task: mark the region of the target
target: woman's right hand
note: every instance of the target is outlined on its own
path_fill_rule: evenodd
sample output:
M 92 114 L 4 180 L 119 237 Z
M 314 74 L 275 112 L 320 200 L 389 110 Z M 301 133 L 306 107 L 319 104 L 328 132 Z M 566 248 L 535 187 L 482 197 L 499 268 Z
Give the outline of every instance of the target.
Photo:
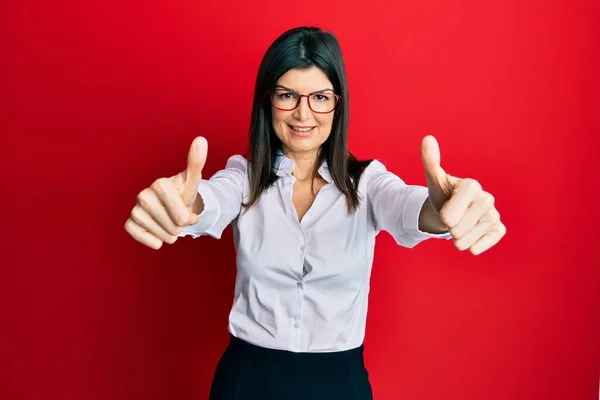
M 163 243 L 173 244 L 176 240 L 183 227 L 197 223 L 203 208 L 202 198 L 198 194 L 198 187 L 202 178 L 202 170 L 206 161 L 208 144 L 205 138 L 197 136 L 192 143 L 188 155 L 187 169 L 171 177 L 159 178 L 148 187 L 140 192 L 137 197 L 137 203 L 131 212 L 131 217 L 125 222 L 125 229 L 135 240 L 153 249 L 159 249 Z

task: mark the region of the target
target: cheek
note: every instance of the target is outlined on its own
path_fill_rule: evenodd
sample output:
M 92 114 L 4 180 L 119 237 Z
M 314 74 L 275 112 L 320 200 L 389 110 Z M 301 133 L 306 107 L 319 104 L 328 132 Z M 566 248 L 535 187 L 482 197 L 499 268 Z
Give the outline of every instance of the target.
M 275 128 L 276 133 L 279 133 L 285 125 L 285 120 L 287 116 L 280 112 L 276 111 L 272 113 L 272 123 L 274 130 Z
M 277 124 L 280 119 L 280 117 L 277 111 L 274 110 L 271 115 L 272 115 L 272 122 L 275 126 Z
M 328 114 L 330 115 L 324 115 L 320 116 L 317 118 L 317 122 L 322 129 L 329 133 L 332 127 L 333 119 L 333 114 Z

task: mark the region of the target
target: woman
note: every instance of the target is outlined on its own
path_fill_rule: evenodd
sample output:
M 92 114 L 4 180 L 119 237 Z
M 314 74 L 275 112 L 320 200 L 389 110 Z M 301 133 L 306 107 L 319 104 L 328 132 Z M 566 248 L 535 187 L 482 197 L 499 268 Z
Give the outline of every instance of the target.
M 339 44 L 334 35 L 316 28 L 303 27 L 284 32 L 268 49 L 260 66 L 255 88 L 247 157 L 231 156 L 225 168 L 206 180 L 201 177 L 207 154 L 207 141 L 201 137 L 194 139 L 188 157 L 188 169 L 170 178 L 162 178 L 140 193 L 124 229 L 137 241 L 156 249 L 185 235 L 220 237 L 226 226 L 232 222 L 237 258 L 237 273 L 234 300 L 229 319 L 230 342 L 217 367 L 211 389 L 210 399 L 371 399 L 372 392 L 362 356 L 371 268 L 376 235 L 383 230 L 389 232 L 400 246 L 411 247 L 428 238 L 453 239 L 457 248 L 477 254 L 497 243 L 505 230 L 493 205 L 493 199 L 475 180 L 450 177 L 439 165 L 439 149 L 433 137 L 424 138 L 422 152 L 428 187 L 407 185 L 377 161 L 358 161 L 348 150 L 348 95 L 345 68 Z

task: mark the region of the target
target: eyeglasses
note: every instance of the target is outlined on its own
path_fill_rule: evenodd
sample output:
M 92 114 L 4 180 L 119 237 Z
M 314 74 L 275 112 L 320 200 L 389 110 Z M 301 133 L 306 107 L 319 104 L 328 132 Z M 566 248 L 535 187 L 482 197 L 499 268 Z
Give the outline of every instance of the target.
M 268 91 L 271 103 L 276 109 L 284 111 L 291 111 L 297 108 L 302 97 L 306 97 L 308 101 L 308 105 L 311 111 L 322 114 L 330 113 L 335 109 L 342 96 L 329 92 L 317 92 L 306 95 L 302 95 L 296 92 L 287 89 L 277 88 Z

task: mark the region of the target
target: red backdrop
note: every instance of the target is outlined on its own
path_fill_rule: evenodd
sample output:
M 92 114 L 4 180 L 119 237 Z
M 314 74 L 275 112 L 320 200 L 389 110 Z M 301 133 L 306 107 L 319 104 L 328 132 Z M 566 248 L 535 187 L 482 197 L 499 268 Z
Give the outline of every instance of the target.
M 0 108 L 3 230 L 0 290 L 0 399 L 205 399 L 214 368 L 227 342 L 227 317 L 232 300 L 235 265 L 230 227 L 221 240 L 186 238 L 155 252 L 134 242 L 122 229 L 138 193 L 155 179 L 185 169 L 188 146 L 197 134 L 209 138 L 208 176 L 224 166 L 228 156 L 245 151 L 254 79 L 262 54 L 279 33 L 298 24 L 316 24 L 335 32 L 343 47 L 348 69 L 351 99 L 351 148 L 358 156 L 379 158 L 408 183 L 425 184 L 419 141 L 430 132 L 440 141 L 443 167 L 453 175 L 476 178 L 494 195 L 508 231 L 501 243 L 478 258 L 455 250 L 451 242 L 429 240 L 410 250 L 396 246 L 386 233 L 378 236 L 366 340 L 366 357 L 376 399 L 597 399 L 600 358 L 600 269 L 597 196 L 598 96 L 598 2 L 594 0 L 508 0 L 503 2 L 410 0 L 368 5 L 318 1 L 245 3 L 185 1 L 173 2 L 12 2 L 0 11 L 1 57 Z M 234 98 L 238 107 L 224 106 Z

